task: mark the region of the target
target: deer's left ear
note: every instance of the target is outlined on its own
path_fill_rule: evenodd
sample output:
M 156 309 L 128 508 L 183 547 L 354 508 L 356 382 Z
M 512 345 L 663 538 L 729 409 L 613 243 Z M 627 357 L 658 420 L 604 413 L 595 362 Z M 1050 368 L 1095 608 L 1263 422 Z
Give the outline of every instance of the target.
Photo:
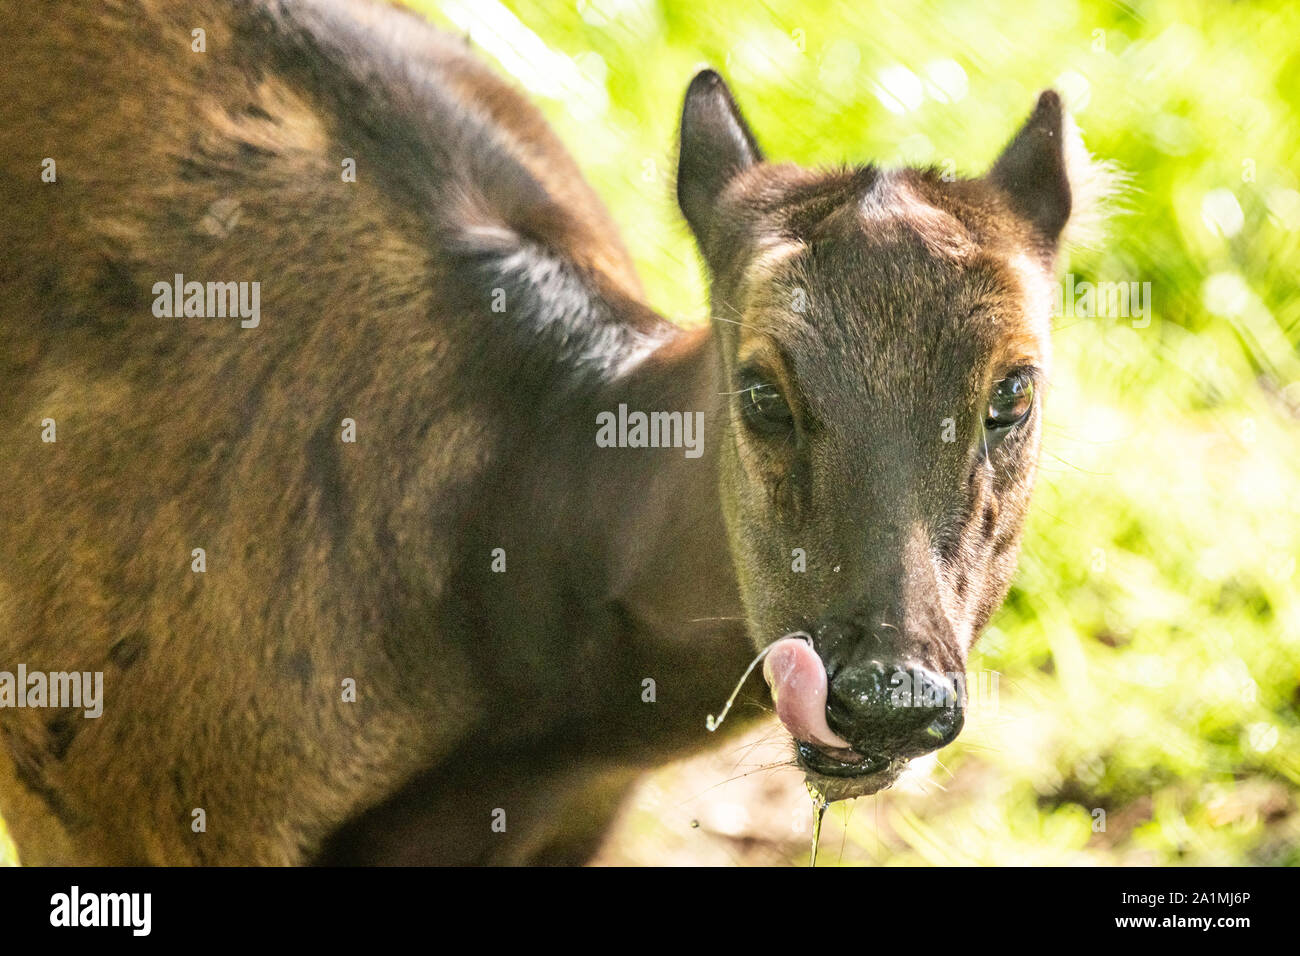
M 704 70 L 695 76 L 686 94 L 681 121 L 677 192 L 680 207 L 710 267 L 717 251 L 715 240 L 719 217 L 718 200 L 725 187 L 736 175 L 762 160 L 762 155 L 753 135 L 722 78 L 713 70 Z
M 1067 165 L 1067 134 L 1073 133 L 1057 93 L 1049 89 L 1040 95 L 1035 110 L 992 167 L 988 179 L 1008 197 L 1015 212 L 1028 221 L 1048 243 L 1055 245 L 1071 215 L 1072 194 Z

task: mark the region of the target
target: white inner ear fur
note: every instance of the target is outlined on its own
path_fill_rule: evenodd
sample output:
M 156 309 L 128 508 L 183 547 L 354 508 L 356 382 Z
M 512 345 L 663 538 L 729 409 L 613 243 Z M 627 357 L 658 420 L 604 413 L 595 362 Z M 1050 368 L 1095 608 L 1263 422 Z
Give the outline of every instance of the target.
M 1099 245 L 1104 238 L 1107 221 L 1117 210 L 1122 193 L 1129 179 L 1114 162 L 1094 159 L 1087 149 L 1072 115 L 1066 112 L 1063 117 L 1063 147 L 1066 172 L 1071 192 L 1071 213 L 1060 240 L 1063 249 L 1090 248 Z

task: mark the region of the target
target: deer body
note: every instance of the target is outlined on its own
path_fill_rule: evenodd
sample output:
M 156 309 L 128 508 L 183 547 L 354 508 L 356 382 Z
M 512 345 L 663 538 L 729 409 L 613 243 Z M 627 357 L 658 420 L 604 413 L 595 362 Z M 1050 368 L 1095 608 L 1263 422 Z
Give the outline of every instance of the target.
M 0 709 L 0 809 L 26 863 L 378 863 L 579 862 L 589 854 L 638 771 L 709 740 L 703 718 L 719 706 L 757 649 L 798 630 L 767 674 L 805 767 L 850 796 L 886 785 L 906 758 L 956 734 L 952 710 L 880 717 L 872 685 L 892 660 L 920 685 L 964 663 L 966 650 L 1005 591 L 1032 474 L 1037 412 L 990 462 L 973 443 L 989 384 L 1027 364 L 1045 370 L 1044 321 L 1031 307 L 1052 267 L 1061 197 L 1036 140 L 1061 117 L 1047 100 L 991 177 L 945 190 L 925 175 L 811 174 L 765 163 L 719 79 L 703 73 L 687 94 L 678 195 L 713 275 L 713 330 L 680 330 L 650 310 L 610 219 L 538 112 L 455 41 L 398 12 L 367 3 L 116 1 L 93 5 L 24 4 L 3 14 L 0 208 L 4 287 L 0 322 L 0 669 L 104 672 L 103 716 L 88 720 L 62 709 Z M 893 394 L 815 379 L 778 303 L 799 286 L 831 352 L 804 356 L 838 382 L 873 381 L 872 354 L 929 377 L 907 413 L 912 439 L 853 431 Z M 620 408 L 704 416 L 699 457 L 677 448 L 600 447 L 599 421 Z M 178 275 L 202 283 L 258 283 L 260 320 L 157 314 L 155 286 Z M 999 319 L 955 334 L 931 370 L 926 358 L 947 334 L 923 307 L 941 289 L 971 314 L 1000 301 Z M 947 417 L 962 421 L 960 448 L 937 441 Z M 873 326 L 856 301 L 912 323 Z M 873 442 L 882 462 L 845 470 Z M 873 267 L 860 262 L 864 242 L 885 242 Z M 800 378 L 828 407 L 796 402 Z M 793 549 L 809 554 L 809 573 L 792 576 Z M 56 160 L 57 180 L 41 181 L 44 158 Z M 844 339 L 845 321 L 877 331 Z M 821 688 L 799 695 L 796 670 Z

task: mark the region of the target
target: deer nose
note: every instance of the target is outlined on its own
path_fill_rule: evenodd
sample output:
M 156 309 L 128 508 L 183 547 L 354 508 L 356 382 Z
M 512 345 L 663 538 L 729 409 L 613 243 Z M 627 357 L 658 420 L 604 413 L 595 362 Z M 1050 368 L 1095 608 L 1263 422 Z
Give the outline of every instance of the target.
M 830 728 L 849 742 L 859 754 L 891 758 L 912 758 L 941 748 L 957 738 L 964 723 L 963 701 L 959 700 L 953 681 L 943 675 L 916 664 L 895 664 L 869 659 L 843 666 L 830 682 L 827 704 L 827 720 Z

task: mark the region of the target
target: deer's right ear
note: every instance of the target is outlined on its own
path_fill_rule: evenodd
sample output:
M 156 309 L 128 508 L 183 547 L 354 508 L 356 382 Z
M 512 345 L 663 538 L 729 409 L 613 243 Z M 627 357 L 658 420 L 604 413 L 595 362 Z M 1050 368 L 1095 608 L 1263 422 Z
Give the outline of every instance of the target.
M 1032 225 L 1036 231 L 1054 247 L 1071 214 L 1072 201 L 1071 188 L 1066 166 L 1066 144 L 1067 122 L 1061 99 L 1055 91 L 1047 90 L 1040 95 L 1035 110 L 995 163 L 989 175 L 994 184 L 1003 190 L 1015 211 Z
M 677 177 L 677 193 L 679 205 L 705 257 L 709 258 L 715 232 L 719 196 L 734 176 L 762 160 L 762 155 L 730 92 L 722 78 L 712 70 L 703 70 L 695 76 L 686 93 L 680 129 L 680 148 Z

